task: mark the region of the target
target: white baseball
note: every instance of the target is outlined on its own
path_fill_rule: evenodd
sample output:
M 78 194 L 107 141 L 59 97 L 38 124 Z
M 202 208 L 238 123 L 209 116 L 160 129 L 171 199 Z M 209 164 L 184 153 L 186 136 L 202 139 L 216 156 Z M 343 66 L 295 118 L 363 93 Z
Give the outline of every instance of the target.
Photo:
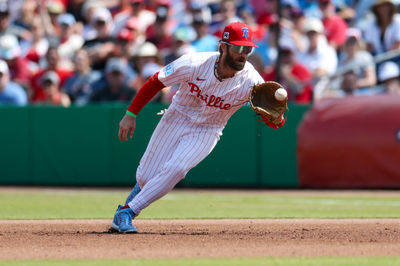
M 276 99 L 276 100 L 281 101 L 285 100 L 287 97 L 287 92 L 284 88 L 280 88 L 276 90 L 274 95 Z

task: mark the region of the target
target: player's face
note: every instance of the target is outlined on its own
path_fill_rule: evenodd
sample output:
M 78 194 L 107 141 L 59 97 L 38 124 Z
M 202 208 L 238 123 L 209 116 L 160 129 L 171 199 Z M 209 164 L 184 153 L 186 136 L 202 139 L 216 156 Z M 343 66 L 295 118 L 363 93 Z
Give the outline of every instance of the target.
M 247 60 L 248 56 L 252 51 L 253 47 L 243 46 L 239 46 L 228 44 L 226 44 L 227 46 L 226 52 L 227 51 L 225 59 L 226 61 L 226 65 L 233 69 L 237 71 L 239 71 L 243 69 Z

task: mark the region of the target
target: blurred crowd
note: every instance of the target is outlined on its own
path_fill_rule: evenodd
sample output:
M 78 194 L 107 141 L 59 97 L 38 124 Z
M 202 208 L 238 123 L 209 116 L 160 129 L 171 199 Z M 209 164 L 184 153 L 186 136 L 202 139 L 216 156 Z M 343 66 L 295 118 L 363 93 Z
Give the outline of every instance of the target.
M 254 33 L 254 41 L 259 47 L 250 55 L 249 60 L 266 80 L 276 80 L 288 89 L 290 102 L 308 104 L 326 97 L 345 97 L 351 95 L 400 94 L 400 29 L 399 0 L 254 0 L 34 0 L 0 0 L 0 105 L 15 105 L 38 104 L 69 106 L 109 102 L 128 102 L 149 77 L 158 72 L 160 68 L 186 53 L 216 51 L 221 34 L 226 24 L 235 21 L 242 21 L 250 26 Z M 172 87 L 161 91 L 152 101 L 169 104 L 177 88 Z

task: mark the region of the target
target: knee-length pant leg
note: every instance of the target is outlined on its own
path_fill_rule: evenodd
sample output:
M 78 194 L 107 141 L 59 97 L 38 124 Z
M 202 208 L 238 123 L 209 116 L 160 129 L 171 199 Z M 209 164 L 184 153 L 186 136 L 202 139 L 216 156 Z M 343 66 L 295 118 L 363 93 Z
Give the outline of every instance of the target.
M 147 179 L 140 193 L 128 204 L 137 216 L 140 212 L 140 211 L 172 190 L 177 183 L 184 178 L 188 171 L 202 161 L 214 148 L 219 138 L 218 134 L 214 132 L 206 130 L 199 130 L 194 133 L 183 134 L 179 139 L 170 158 L 162 164 L 154 176 L 145 178 Z
M 188 127 L 178 122 L 172 122 L 168 120 L 163 117 L 157 126 L 153 133 L 145 152 L 140 161 L 136 174 L 136 179 L 141 189 L 148 182 L 150 178 L 154 177 L 159 171 L 165 163 L 171 156 L 174 152 L 177 146 L 182 135 L 189 130 Z

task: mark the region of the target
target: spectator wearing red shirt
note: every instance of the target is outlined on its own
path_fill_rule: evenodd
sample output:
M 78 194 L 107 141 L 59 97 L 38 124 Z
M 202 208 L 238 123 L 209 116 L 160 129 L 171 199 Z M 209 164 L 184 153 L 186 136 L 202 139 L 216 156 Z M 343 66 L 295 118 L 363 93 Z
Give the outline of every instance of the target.
M 55 72 L 58 76 L 60 81 L 59 82 L 59 86 L 62 87 L 67 78 L 73 75 L 73 71 L 66 69 L 62 68 L 59 63 L 60 61 L 59 55 L 56 47 L 50 47 L 47 52 L 46 55 L 47 67 L 38 71 L 31 79 L 30 85 L 31 85 L 30 97 L 32 102 L 36 102 L 46 100 L 46 95 L 44 90 L 42 86 L 42 77 L 44 73 L 50 70 Z
M 274 68 L 269 72 L 263 74 L 264 80 L 271 80 L 280 82 L 284 88 L 287 88 L 289 101 L 300 104 L 309 104 L 312 100 L 312 76 L 309 70 L 302 63 L 296 62 L 295 58 L 294 47 L 288 46 L 282 46 L 279 51 L 280 53 L 280 81 L 277 80 L 276 69 Z
M 329 0 L 318 0 L 318 5 L 323 15 L 322 22 L 324 26 L 325 31 L 325 35 L 327 38 L 328 42 L 331 46 L 337 50 L 340 46 L 344 44 L 346 40 L 347 26 L 346 22 L 340 17 L 336 14 L 335 9 L 335 5 Z
M 17 83 L 26 89 L 29 85 L 29 82 L 31 74 L 29 70 L 28 62 L 25 58 L 21 56 L 21 49 L 16 36 L 9 34 L 7 34 L 0 37 L 0 58 L 6 61 L 8 65 L 11 80 Z

